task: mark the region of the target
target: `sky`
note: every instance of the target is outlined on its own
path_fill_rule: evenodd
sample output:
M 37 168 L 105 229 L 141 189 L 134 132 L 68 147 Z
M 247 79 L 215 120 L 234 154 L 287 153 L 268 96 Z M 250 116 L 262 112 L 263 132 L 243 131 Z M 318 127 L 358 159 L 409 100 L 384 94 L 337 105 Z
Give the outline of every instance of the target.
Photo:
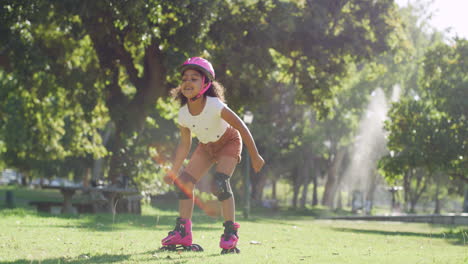
M 425 0 L 423 1 L 428 3 L 432 2 L 429 9 L 433 14 L 431 21 L 431 25 L 437 29 L 443 31 L 451 27 L 451 29 L 447 36 L 452 37 L 458 36 L 463 38 L 468 39 L 468 0 Z M 396 3 L 402 6 L 406 6 L 408 2 L 415 2 L 415 0 L 396 0 Z

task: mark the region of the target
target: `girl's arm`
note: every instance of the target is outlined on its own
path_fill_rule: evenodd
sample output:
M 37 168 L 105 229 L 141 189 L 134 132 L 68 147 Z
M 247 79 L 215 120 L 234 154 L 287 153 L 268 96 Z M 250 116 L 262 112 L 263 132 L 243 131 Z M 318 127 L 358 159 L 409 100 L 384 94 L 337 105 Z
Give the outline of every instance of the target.
M 177 148 L 174 160 L 172 165 L 172 169 L 167 173 L 166 177 L 164 177 L 164 181 L 169 184 L 172 184 L 175 179 L 177 176 L 180 169 L 190 150 L 192 142 L 191 132 L 188 128 L 182 127 L 180 125 L 180 135 L 181 135 L 178 147 Z
M 221 110 L 221 117 L 230 125 L 239 131 L 243 141 L 246 146 L 251 158 L 252 164 L 253 169 L 254 168 L 255 172 L 259 172 L 263 166 L 265 162 L 258 152 L 256 145 L 252 136 L 249 130 L 243 121 L 239 117 L 236 113 L 234 113 L 230 108 L 226 107 Z

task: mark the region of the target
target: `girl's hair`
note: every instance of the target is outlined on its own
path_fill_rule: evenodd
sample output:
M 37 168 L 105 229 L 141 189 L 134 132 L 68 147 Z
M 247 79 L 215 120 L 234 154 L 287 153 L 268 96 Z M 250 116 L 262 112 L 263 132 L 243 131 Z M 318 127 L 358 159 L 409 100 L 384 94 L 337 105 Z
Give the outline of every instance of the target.
M 218 97 L 222 102 L 225 102 L 224 91 L 224 87 L 220 83 L 216 81 L 212 81 L 212 85 L 210 87 L 203 95 L 204 96 Z M 171 90 L 171 96 L 172 96 L 178 101 L 179 101 L 180 105 L 183 106 L 187 103 L 188 99 L 182 94 L 181 90 L 181 86 L 179 84 L 179 86 Z M 205 83 L 207 83 L 211 80 L 205 76 Z M 201 75 L 204 75 L 202 72 L 197 70 Z

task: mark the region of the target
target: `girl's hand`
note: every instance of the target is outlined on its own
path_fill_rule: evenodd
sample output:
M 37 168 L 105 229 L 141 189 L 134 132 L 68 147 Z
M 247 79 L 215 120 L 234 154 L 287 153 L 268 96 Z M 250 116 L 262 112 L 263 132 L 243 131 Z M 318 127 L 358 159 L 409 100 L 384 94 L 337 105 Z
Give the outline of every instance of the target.
M 258 154 L 254 156 L 251 156 L 251 160 L 252 166 L 255 172 L 257 173 L 261 170 L 265 163 L 264 159 Z
M 166 184 L 172 185 L 174 182 L 177 176 L 176 172 L 175 174 L 171 169 L 166 175 L 163 179 Z

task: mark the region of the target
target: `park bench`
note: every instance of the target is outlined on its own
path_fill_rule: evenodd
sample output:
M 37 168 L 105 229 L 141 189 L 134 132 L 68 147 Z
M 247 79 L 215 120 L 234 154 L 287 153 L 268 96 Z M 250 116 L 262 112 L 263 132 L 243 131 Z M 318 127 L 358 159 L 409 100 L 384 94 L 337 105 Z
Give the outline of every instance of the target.
M 60 191 L 64 199 L 64 200 L 57 205 L 62 207 L 61 212 L 66 213 L 80 213 L 84 212 L 89 213 L 128 213 L 141 214 L 141 201 L 142 197 L 136 188 L 122 188 L 110 186 L 87 187 L 79 186 L 66 186 L 44 185 L 40 188 L 47 189 L 55 189 Z M 72 203 L 72 197 L 76 192 L 80 192 L 90 198 L 84 203 Z M 42 205 L 46 207 L 56 206 L 54 205 L 49 205 L 46 203 Z M 97 195 L 98 198 L 93 197 Z
M 29 205 L 34 206 L 35 206 L 38 212 L 41 212 L 52 213 L 52 208 L 54 207 L 58 207 L 62 208 L 63 204 L 63 202 L 51 201 L 33 201 L 29 202 Z M 91 203 L 72 203 L 72 207 L 76 209 L 76 212 L 81 213 L 93 213 L 93 207 Z

